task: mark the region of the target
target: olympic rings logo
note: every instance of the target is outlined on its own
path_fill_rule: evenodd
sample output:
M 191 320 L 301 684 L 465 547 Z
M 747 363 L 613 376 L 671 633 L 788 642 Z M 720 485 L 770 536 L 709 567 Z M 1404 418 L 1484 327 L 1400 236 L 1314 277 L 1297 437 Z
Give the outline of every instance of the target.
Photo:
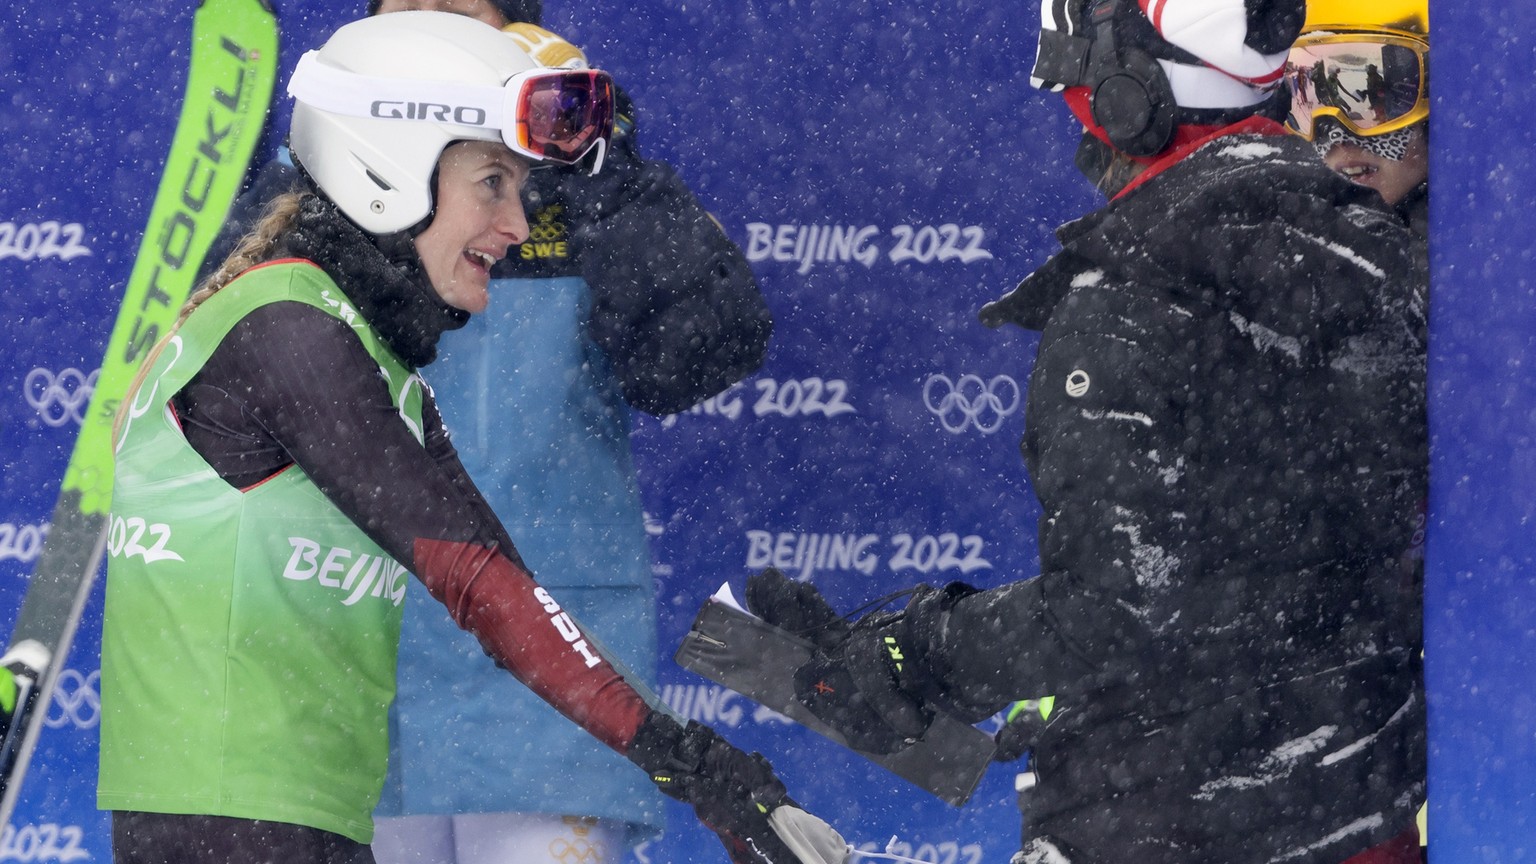
M 550 242 L 558 240 L 565 235 L 566 229 L 564 223 L 552 222 L 542 222 L 529 227 L 529 240 L 537 242 Z
M 551 855 L 563 864 L 583 864 L 583 862 L 592 862 L 596 864 L 607 859 L 607 848 L 602 842 L 595 843 L 581 837 L 571 840 L 559 838 L 551 841 L 548 848 Z
M 99 690 L 100 670 L 96 670 L 85 676 L 73 669 L 65 669 L 58 674 L 49 710 L 43 721 L 48 728 L 59 728 L 70 726 L 79 729 L 91 729 L 99 725 L 101 712 Z
M 75 368 L 67 368 L 56 374 L 48 369 L 39 367 L 33 369 L 26 377 L 23 390 L 26 401 L 33 407 L 48 426 L 61 427 L 71 422 L 77 425 L 83 424 L 85 412 L 100 373 L 99 368 L 88 375 Z
M 942 373 L 928 376 L 923 386 L 924 402 L 928 410 L 938 418 L 945 429 L 952 434 L 961 434 L 971 427 L 984 434 L 994 433 L 1000 428 L 1005 418 L 1018 410 L 1022 401 L 1022 392 L 1017 382 L 1008 375 L 997 375 L 987 381 L 974 374 L 964 374 L 954 381 Z

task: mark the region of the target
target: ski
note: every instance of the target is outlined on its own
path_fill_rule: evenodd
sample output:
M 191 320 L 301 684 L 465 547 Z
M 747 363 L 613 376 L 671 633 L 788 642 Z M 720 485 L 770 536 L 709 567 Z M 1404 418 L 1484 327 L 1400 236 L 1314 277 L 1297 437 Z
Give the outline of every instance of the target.
M 850 747 L 844 737 L 810 711 L 794 694 L 793 671 L 810 660 L 815 648 L 810 641 L 776 627 L 729 603 L 712 598 L 701 608 L 673 658 L 681 666 L 779 712 L 956 807 L 968 800 L 990 764 L 995 750 L 992 736 L 942 713 L 937 716 L 921 740 L 892 754 L 873 754 Z
M 195 13 L 186 90 L 165 167 L 84 420 L 69 461 L 48 534 L 11 633 L 8 649 L 0 659 L 0 707 L 6 714 L 0 746 L 0 827 L 8 823 L 61 666 L 65 663 L 78 622 L 109 541 L 112 473 L 112 428 L 121 400 L 141 361 L 172 324 L 192 288 L 196 273 L 239 190 L 264 126 L 277 71 L 278 39 L 276 16 L 265 0 L 203 0 Z

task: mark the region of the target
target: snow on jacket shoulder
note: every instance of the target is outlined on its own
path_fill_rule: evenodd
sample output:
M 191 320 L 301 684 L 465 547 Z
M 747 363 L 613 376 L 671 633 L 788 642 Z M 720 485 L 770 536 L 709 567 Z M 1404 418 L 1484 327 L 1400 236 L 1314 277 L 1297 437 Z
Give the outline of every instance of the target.
M 1057 711 L 1037 742 L 1031 828 L 1061 841 L 1070 861 L 1336 861 L 1405 830 L 1423 790 L 1423 699 L 1417 666 L 1421 586 L 1417 568 L 1406 564 L 1426 487 L 1424 288 L 1414 270 L 1408 231 L 1372 194 L 1332 175 L 1303 142 L 1277 135 L 1219 137 L 1102 209 L 1059 229 L 1063 251 L 982 316 L 1043 331 L 1029 389 L 1024 457 L 1041 504 L 1041 576 L 967 597 L 953 607 L 938 654 L 952 698 L 983 709 L 1013 698 L 1055 694 Z
M 1060 229 L 1064 251 L 983 315 L 994 322 L 1006 320 L 1044 331 L 1030 389 L 1025 458 L 1045 513 L 1041 528 L 1043 578 L 1059 581 L 1052 604 L 1061 635 L 1081 664 L 1060 663 L 1052 688 L 1073 686 L 1085 665 L 1100 672 L 1153 647 L 1231 674 L 1269 681 L 1321 663 L 1402 646 L 1400 622 L 1414 615 L 1390 565 L 1410 544 L 1425 477 L 1423 291 L 1412 265 L 1409 235 L 1390 213 L 1285 137 L 1236 136 L 1216 140 L 1131 194 Z

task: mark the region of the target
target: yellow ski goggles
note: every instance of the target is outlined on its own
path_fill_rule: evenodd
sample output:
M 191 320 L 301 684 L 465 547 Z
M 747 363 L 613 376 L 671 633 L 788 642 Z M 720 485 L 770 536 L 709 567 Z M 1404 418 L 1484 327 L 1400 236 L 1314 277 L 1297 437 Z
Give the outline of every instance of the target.
M 1317 122 L 1325 117 L 1334 119 L 1352 133 L 1364 137 L 1387 134 L 1414 124 L 1428 116 L 1427 46 L 1420 38 L 1376 33 L 1315 33 L 1303 35 L 1291 50 L 1285 69 L 1285 82 L 1291 93 L 1291 110 L 1287 125 L 1301 136 L 1311 141 Z

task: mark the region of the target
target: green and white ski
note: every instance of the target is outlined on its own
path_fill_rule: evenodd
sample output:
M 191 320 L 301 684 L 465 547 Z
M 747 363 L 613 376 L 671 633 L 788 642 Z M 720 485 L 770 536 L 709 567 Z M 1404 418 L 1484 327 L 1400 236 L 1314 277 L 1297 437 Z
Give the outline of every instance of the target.
M 278 57 L 277 22 L 265 0 L 203 0 L 195 14 L 186 91 L 168 158 L 80 434 L 73 449 L 46 540 L 14 626 L 6 653 L 0 657 L 0 721 L 4 722 L 0 751 L 0 827 L 8 822 L 59 671 L 64 662 L 109 539 L 113 455 L 111 437 L 115 414 L 140 362 L 172 324 L 192 288 L 196 273 L 238 192 L 263 129 L 275 81 Z

